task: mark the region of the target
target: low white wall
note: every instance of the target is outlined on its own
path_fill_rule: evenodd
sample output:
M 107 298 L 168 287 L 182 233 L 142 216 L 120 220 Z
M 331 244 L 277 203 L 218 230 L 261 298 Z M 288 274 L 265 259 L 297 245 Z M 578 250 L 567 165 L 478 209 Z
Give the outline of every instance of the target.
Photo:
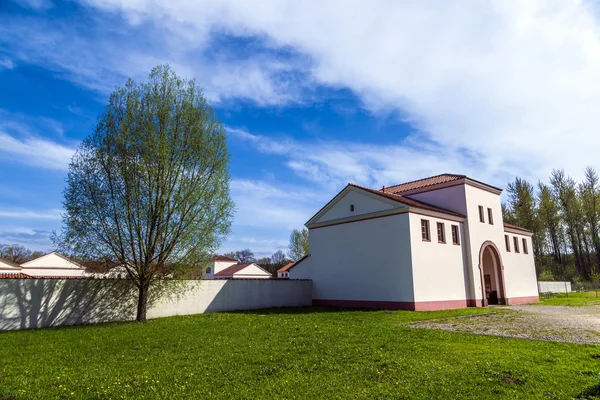
M 132 320 L 135 318 L 136 302 L 136 293 L 130 282 L 123 280 L 6 279 L 0 281 L 0 330 L 8 330 Z M 148 309 L 148 318 L 153 318 L 218 311 L 245 310 L 278 307 L 310 306 L 312 301 L 312 282 L 307 280 L 199 280 L 197 281 L 165 281 L 167 295 L 150 302 Z
M 571 282 L 557 281 L 538 281 L 538 287 L 540 293 L 562 293 L 571 292 Z

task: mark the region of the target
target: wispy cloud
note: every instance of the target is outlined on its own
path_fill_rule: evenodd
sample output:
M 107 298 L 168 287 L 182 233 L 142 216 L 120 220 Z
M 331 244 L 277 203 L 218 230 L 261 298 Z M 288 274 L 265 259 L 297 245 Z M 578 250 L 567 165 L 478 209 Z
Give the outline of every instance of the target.
M 52 249 L 53 245 L 51 238 L 52 232 L 44 230 L 22 229 L 15 229 L 17 230 L 4 231 L 0 231 L 0 244 L 17 244 L 25 246 L 31 250 L 48 251 Z
M 442 172 L 461 173 L 467 170 L 473 171 L 476 177 L 492 182 L 509 178 L 515 170 L 507 169 L 498 174 L 484 168 L 481 162 L 458 150 L 451 150 L 430 142 L 417 133 L 393 144 L 375 144 L 347 141 L 299 141 L 284 137 L 274 138 L 250 133 L 242 129 L 228 128 L 230 135 L 238 140 L 248 143 L 263 153 L 281 155 L 283 164 L 304 180 L 316 185 L 327 193 L 332 194 L 344 187 L 349 182 L 375 187 L 394 184 Z
M 61 220 L 61 214 L 63 211 L 58 209 L 54 209 L 43 211 L 23 209 L 0 209 L 0 218 L 11 218 L 23 220 L 33 219 L 36 220 Z
M 577 170 L 596 159 L 596 150 L 600 145 L 600 136 L 596 132 L 600 122 L 597 106 L 600 102 L 600 25 L 592 2 L 554 0 L 465 2 L 460 0 L 443 2 L 425 1 L 418 2 L 342 0 L 321 1 L 317 3 L 270 1 L 256 3 L 237 0 L 169 3 L 150 0 L 86 0 L 85 3 L 106 11 L 118 12 L 133 24 L 153 23 L 178 37 L 195 32 L 206 40 L 208 31 L 223 31 L 242 38 L 259 37 L 275 49 L 292 49 L 306 58 L 303 68 L 308 70 L 310 80 L 329 87 L 350 89 L 362 99 L 364 106 L 376 113 L 397 113 L 442 150 L 441 154 L 463 154 L 461 161 L 475 160 L 488 173 L 511 168 L 538 177 L 545 176 L 553 166 Z M 425 167 L 431 159 L 426 152 L 421 159 L 410 159 Z M 283 87 L 292 87 L 298 82 L 288 78 Z M 296 164 L 311 175 L 309 165 Z
M 64 131 L 62 124 L 54 119 L 11 113 L 0 109 L 0 159 L 9 160 L 13 162 L 42 168 L 58 170 L 66 170 L 75 150 L 75 143 L 62 144 L 54 141 L 48 137 L 63 137 Z
M 45 10 L 53 7 L 53 4 L 51 0 L 12 0 L 17 4 L 18 4 L 23 7 L 39 11 L 41 10 Z
M 71 158 L 76 149 L 37 137 L 18 139 L 6 133 L 2 132 L 2 128 L 0 126 L 0 159 L 7 159 L 15 162 L 38 167 L 60 170 L 67 170 Z

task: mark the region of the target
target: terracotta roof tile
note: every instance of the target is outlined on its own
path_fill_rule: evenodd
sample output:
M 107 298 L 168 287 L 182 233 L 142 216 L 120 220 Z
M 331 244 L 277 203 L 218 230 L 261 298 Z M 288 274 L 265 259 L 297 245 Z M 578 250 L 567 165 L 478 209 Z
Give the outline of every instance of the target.
M 306 255 L 299 260 L 295 262 L 292 262 L 283 267 L 276 272 L 283 272 L 291 270 L 291 269 L 299 264 L 310 256 L 310 254 Z
M 29 275 L 18 272 L 19 273 L 10 273 L 0 274 L 0 279 L 35 279 L 35 278 Z
M 532 233 L 532 231 L 515 225 L 504 222 L 503 224 L 505 228 L 509 228 L 517 230 L 520 230 L 526 232 Z
M 349 185 L 378 195 L 384 197 L 400 202 L 411 207 L 432 211 L 464 218 L 465 216 L 461 214 L 436 206 L 420 201 L 400 195 L 386 192 L 381 192 L 383 191 L 368 188 L 353 184 L 349 184 Z
M 214 259 L 214 261 L 222 261 L 235 262 L 237 263 L 238 261 L 232 258 L 224 256 L 216 256 Z
M 219 272 L 214 275 L 215 277 L 222 276 L 232 276 L 237 272 L 238 272 L 246 267 L 252 263 L 246 263 L 244 264 L 236 264 L 232 266 L 226 268 Z
M 399 193 L 416 189 L 418 189 L 442 183 L 445 183 L 462 179 L 467 177 L 463 175 L 445 174 L 442 174 L 435 176 L 421 179 L 405 183 L 384 188 L 385 192 L 395 193 Z
M 277 272 L 285 272 L 292 268 L 296 263 L 297 262 L 291 262 L 289 263 L 283 267 L 277 270 Z
M 9 266 L 20 270 L 21 268 L 22 267 L 18 264 L 11 261 L 7 260 L 3 258 L 0 258 L 0 262 L 7 264 Z

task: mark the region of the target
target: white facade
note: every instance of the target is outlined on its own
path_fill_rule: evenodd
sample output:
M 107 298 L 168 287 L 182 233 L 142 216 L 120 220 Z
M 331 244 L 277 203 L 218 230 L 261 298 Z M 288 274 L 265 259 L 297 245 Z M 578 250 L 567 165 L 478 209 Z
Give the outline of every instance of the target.
M 237 260 L 226 258 L 228 257 L 218 256 L 213 261 L 208 267 L 204 274 L 203 279 L 214 279 L 214 275 L 219 272 L 238 263 Z
M 73 261 L 55 252 L 53 252 L 40 257 L 25 263 L 21 265 L 22 269 L 21 272 L 34 277 L 82 277 L 86 276 L 85 268 Z
M 21 272 L 22 268 L 22 267 L 14 263 L 10 262 L 6 260 L 0 259 L 0 274 L 10 274 L 17 273 Z
M 315 304 L 385 308 L 400 308 L 418 310 L 428 310 L 486 305 L 492 303 L 514 304 L 537 301 L 538 295 L 534 261 L 531 245 L 531 233 L 518 227 L 505 226 L 502 219 L 500 196 L 501 190 L 459 175 L 443 175 L 381 190 L 376 190 L 349 185 L 307 223 L 309 230 L 309 257 L 290 271 L 290 279 L 304 278 L 313 280 L 313 300 Z M 422 224 L 428 226 L 429 236 L 424 238 Z M 505 245 L 505 234 L 510 240 L 510 252 Z M 514 240 L 518 240 L 519 252 L 514 250 Z M 480 219 L 480 206 L 483 211 L 483 223 Z M 438 241 L 438 225 L 441 236 Z

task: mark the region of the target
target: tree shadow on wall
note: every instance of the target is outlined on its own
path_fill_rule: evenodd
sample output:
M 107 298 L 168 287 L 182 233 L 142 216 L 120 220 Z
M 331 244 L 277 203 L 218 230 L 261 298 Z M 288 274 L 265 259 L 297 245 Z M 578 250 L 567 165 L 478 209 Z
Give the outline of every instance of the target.
M 99 280 L 77 279 L 8 279 L 0 281 L 0 330 L 22 329 L 84 324 L 130 320 L 135 317 L 136 294 L 135 288 L 131 281 L 106 279 Z

